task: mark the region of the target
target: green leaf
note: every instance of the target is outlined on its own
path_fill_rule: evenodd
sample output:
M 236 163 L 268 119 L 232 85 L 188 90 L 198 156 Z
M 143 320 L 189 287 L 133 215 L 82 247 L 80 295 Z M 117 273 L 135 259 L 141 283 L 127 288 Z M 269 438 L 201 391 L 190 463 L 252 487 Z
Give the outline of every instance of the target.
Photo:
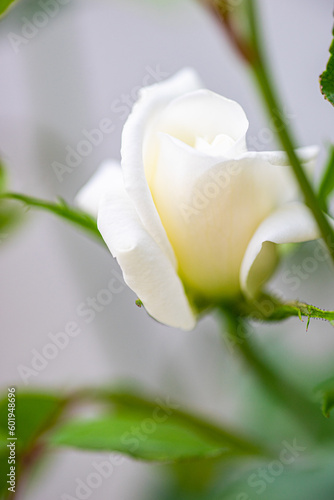
M 92 400 L 100 399 L 104 401 L 110 401 L 116 409 L 116 414 L 89 420 L 71 422 L 58 429 L 50 438 L 52 443 L 58 446 L 69 446 L 84 449 L 99 451 L 117 451 L 138 458 L 163 462 L 176 462 L 184 460 L 226 456 L 231 454 L 245 456 L 267 456 L 271 454 L 256 444 L 228 430 L 202 418 L 180 409 L 179 405 L 170 402 L 169 398 L 159 398 L 151 399 L 133 390 L 111 390 L 93 391 L 88 390 L 81 395 Z
M 165 411 L 168 416 L 172 415 L 172 421 L 176 422 L 212 441 L 223 446 L 228 445 L 242 454 L 267 456 L 271 454 L 261 446 L 242 436 L 234 430 L 211 421 L 204 417 L 182 409 L 179 404 L 171 401 L 169 397 L 150 397 L 137 387 L 129 386 L 103 390 L 93 390 L 90 395 L 86 391 L 86 395 L 91 399 L 100 399 L 105 402 L 109 400 L 115 408 L 118 415 L 130 415 L 133 413 L 146 415 L 147 418 L 152 418 L 156 411 Z
M 330 147 L 328 160 L 326 165 L 324 171 L 320 184 L 318 194 L 318 198 L 323 210 L 328 212 L 327 201 L 334 190 L 334 145 L 331 145 Z
M 7 9 L 16 1 L 14 0 L 0 0 L 0 17 L 4 14 Z
M 57 396 L 48 394 L 23 392 L 17 392 L 15 413 L 16 417 L 16 426 L 17 448 L 21 451 L 25 451 L 44 429 L 47 423 L 55 417 L 59 412 L 64 401 Z M 8 400 L 6 395 L 0 402 L 0 435 L 8 436 L 7 422 L 8 410 Z
M 49 428 L 57 418 L 63 408 L 64 400 L 54 395 L 37 393 L 16 392 L 15 413 L 16 426 L 15 436 L 9 437 L 8 420 L 8 401 L 7 394 L 0 402 L 0 497 L 7 489 L 6 480 L 4 481 L 9 471 L 8 457 L 9 451 L 7 445 L 13 437 L 17 437 L 15 450 L 16 456 L 16 477 L 19 478 L 21 459 L 26 455 L 42 432 Z
M 334 40 L 333 40 L 330 47 L 329 51 L 330 53 L 330 57 L 327 64 L 326 69 L 320 76 L 320 85 L 321 91 L 325 98 L 334 106 Z M 334 35 L 334 30 L 332 31 L 333 35 Z
M 207 439 L 183 425 L 171 417 L 164 422 L 159 422 L 143 413 L 133 413 L 114 416 L 88 421 L 77 421 L 66 425 L 55 433 L 51 439 L 56 446 L 68 446 L 82 449 L 100 451 L 117 451 L 133 457 L 149 461 L 170 462 L 208 457 L 217 457 L 233 451 L 227 444 L 223 447 L 212 440 Z
M 91 236 L 92 236 L 104 245 L 104 242 L 100 233 L 98 230 L 96 220 L 88 214 L 77 208 L 69 206 L 63 199 L 59 198 L 58 204 L 17 193 L 5 193 L 0 195 L 0 199 L 7 199 L 20 201 L 29 207 L 49 211 L 55 215 L 67 220 L 81 229 L 82 229 Z
M 320 384 L 315 388 L 315 392 L 321 396 L 322 402 L 322 412 L 325 417 L 329 418 L 330 412 L 334 407 L 334 377 L 326 380 Z

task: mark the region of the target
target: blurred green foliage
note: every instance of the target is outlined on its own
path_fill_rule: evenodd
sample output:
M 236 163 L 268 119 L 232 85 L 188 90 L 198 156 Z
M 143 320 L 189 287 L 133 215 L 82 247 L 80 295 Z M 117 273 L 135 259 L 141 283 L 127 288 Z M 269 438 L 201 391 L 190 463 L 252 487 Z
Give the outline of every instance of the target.
M 15 427 L 14 436 L 10 436 L 8 426 L 8 397 L 7 393 L 0 401 L 0 498 L 7 490 L 7 475 L 9 471 L 9 462 L 8 464 L 9 450 L 7 445 L 15 436 L 15 458 L 16 478 L 19 479 L 22 468 L 22 461 L 29 462 L 28 457 L 29 452 L 33 451 L 34 446 L 40 435 L 52 425 L 59 415 L 63 407 L 64 400 L 56 395 L 47 393 L 33 392 L 15 391 L 15 405 L 13 412 L 15 415 Z
M 322 404 L 322 411 L 324 416 L 328 418 L 330 416 L 330 412 L 334 407 L 334 377 L 330 377 L 332 378 L 326 380 L 320 384 L 315 388 L 316 393 L 321 396 Z
M 328 203 L 330 198 L 334 191 L 334 145 L 330 145 L 328 159 L 323 172 L 319 187 L 318 194 L 318 198 L 321 205 L 324 211 L 328 212 Z M 334 79 L 334 72 L 333 77 Z
M 334 106 L 334 40 L 333 40 L 329 50 L 330 54 L 330 57 L 327 64 L 326 69 L 320 76 L 320 85 L 321 91 L 325 98 Z M 334 34 L 334 28 L 333 30 L 333 36 Z
M 0 0 L 0 16 L 4 14 L 7 10 L 15 1 L 16 0 Z
M 22 220 L 24 212 L 21 207 L 9 200 L 1 199 L 1 195 L 6 191 L 8 182 L 7 175 L 4 165 L 0 161 L 0 244 L 6 241 L 9 236 L 11 231 L 16 228 L 16 227 Z

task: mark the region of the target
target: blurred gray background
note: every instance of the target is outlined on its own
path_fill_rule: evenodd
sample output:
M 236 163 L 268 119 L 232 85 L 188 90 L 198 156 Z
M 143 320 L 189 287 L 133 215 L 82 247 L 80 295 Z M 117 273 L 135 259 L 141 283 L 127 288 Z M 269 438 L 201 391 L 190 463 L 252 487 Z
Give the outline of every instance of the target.
M 249 142 L 252 149 L 273 149 L 277 147 L 250 76 L 211 17 L 195 1 L 181 0 L 163 6 L 160 2 L 101 0 L 71 0 L 35 32 L 28 29 L 31 39 L 15 39 L 41 9 L 39 3 L 24 0 L 0 24 L 0 152 L 9 170 L 12 190 L 52 200 L 61 195 L 70 203 L 104 158 L 119 157 L 121 129 L 139 88 L 145 82 L 153 83 L 186 66 L 195 67 L 208 88 L 237 101 L 244 107 L 250 121 Z M 30 367 L 34 349 L 40 352 L 50 340 L 47 334 L 61 332 L 69 321 L 77 321 L 81 332 L 37 374 L 26 379 L 28 387 L 52 387 L 64 390 L 133 378 L 154 390 L 167 394 L 204 413 L 232 422 L 240 402 L 233 394 L 242 387 L 247 372 L 221 340 L 218 325 L 214 318 L 206 317 L 193 332 L 185 333 L 157 324 L 135 305 L 135 295 L 126 287 L 87 324 L 77 313 L 78 306 L 104 289 L 118 267 L 110 255 L 81 233 L 49 214 L 30 211 L 23 226 L 1 244 L 0 272 L 1 280 L 1 334 L 0 367 L 1 388 L 24 385 L 18 366 Z M 288 118 L 295 130 L 300 145 L 319 144 L 323 160 L 326 144 L 334 140 L 333 123 L 334 111 L 319 93 L 318 76 L 325 68 L 331 36 L 333 3 L 329 0 L 261 0 L 260 4 L 267 49 Z M 318 377 L 324 376 L 334 351 L 334 333 L 329 324 L 312 321 L 308 335 L 298 319 L 284 324 L 258 328 L 259 341 L 293 374 L 295 364 L 304 363 L 323 367 Z M 57 500 L 74 494 L 77 478 L 84 480 L 93 470 L 92 463 L 97 455 L 65 451 L 56 453 L 44 471 L 43 480 L 35 483 L 25 492 L 24 500 Z M 131 500 L 138 499 L 138 491 L 156 480 L 156 469 L 129 460 L 89 496 L 92 500 L 112 498 Z M 308 274 L 295 292 L 278 275 L 271 286 L 287 295 L 333 309 L 333 274 L 326 261 Z M 84 137 L 83 130 L 94 130 L 105 117 L 112 121 L 114 129 L 60 182 L 53 169 L 54 162 L 65 163 L 66 147 L 75 148 Z M 303 251 L 305 257 L 314 253 L 315 245 L 307 244 Z M 293 263 L 292 255 L 281 271 L 288 270 Z

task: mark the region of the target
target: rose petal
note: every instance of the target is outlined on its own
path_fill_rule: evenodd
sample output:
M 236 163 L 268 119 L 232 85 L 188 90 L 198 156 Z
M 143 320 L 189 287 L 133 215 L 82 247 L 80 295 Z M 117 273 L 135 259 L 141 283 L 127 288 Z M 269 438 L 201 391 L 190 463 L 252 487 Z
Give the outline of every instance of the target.
M 97 217 L 99 205 L 102 197 L 108 190 L 112 188 L 112 184 L 114 180 L 114 168 L 120 169 L 120 164 L 115 160 L 105 160 L 100 166 L 84 187 L 80 190 L 76 196 L 75 200 L 78 206 L 83 210 L 87 212 L 94 217 Z
M 225 146 L 222 155 L 229 158 L 241 154 L 247 150 L 245 138 L 249 123 L 245 114 L 241 106 L 234 101 L 221 96 L 207 89 L 200 89 L 181 96 L 173 100 L 164 110 L 156 125 L 158 130 L 172 136 L 195 148 L 198 139 L 203 139 L 210 144 L 214 143 L 218 136 L 225 136 L 233 140 L 233 146 Z
M 298 202 L 294 202 L 282 206 L 265 219 L 255 232 L 248 246 L 241 266 L 240 279 L 242 289 L 246 295 L 251 296 L 255 294 L 262 282 L 268 279 L 275 267 L 276 257 L 276 244 L 291 243 L 296 243 L 314 240 L 320 238 L 320 233 L 311 211 L 304 205 Z M 334 228 L 334 222 L 332 219 L 331 222 Z
M 230 297 L 240 292 L 240 267 L 249 242 L 262 221 L 281 205 L 284 191 L 284 199 L 294 200 L 297 190 L 289 167 L 280 166 L 282 155 L 278 153 L 254 154 L 245 153 L 237 159 L 218 159 L 200 152 L 176 139 L 165 134 L 160 134 L 160 153 L 157 164 L 157 170 L 151 188 L 158 211 L 174 250 L 179 266 L 179 274 L 186 283 L 188 287 L 210 299 Z
M 290 161 L 286 152 L 282 151 L 249 151 L 242 156 L 244 157 L 246 156 L 250 158 L 256 157 L 264 160 L 273 165 L 290 166 Z M 307 164 L 312 163 L 313 167 L 316 160 L 319 152 L 319 146 L 308 146 L 306 147 L 298 148 L 296 151 L 297 155 L 303 164 Z
M 112 187 L 101 201 L 98 217 L 98 227 L 113 256 L 117 259 L 122 270 L 125 281 L 141 300 L 149 314 L 162 323 L 189 331 L 195 326 L 196 320 L 188 301 L 182 283 L 169 259 L 159 246 L 143 226 L 140 220 L 132 202 L 124 189 L 124 185 L 120 169 L 113 169 Z
M 267 168 L 273 172 L 272 185 L 269 189 L 275 194 L 275 198 L 279 204 L 284 204 L 288 202 L 295 201 L 300 197 L 300 187 L 291 168 L 289 159 L 286 153 L 282 151 L 270 151 L 266 152 L 247 152 L 235 159 L 245 162 L 249 162 L 249 165 L 254 165 L 254 162 L 257 162 L 259 166 L 267 165 Z M 295 151 L 303 165 L 304 170 L 311 180 L 313 176 L 319 150 L 318 146 L 308 146 L 310 147 L 299 148 Z M 266 174 L 264 178 L 269 178 Z
M 201 85 L 197 76 L 192 69 L 184 69 L 168 80 L 144 89 L 140 92 L 140 97 L 126 123 L 123 129 L 121 155 L 125 187 L 131 199 L 143 225 L 155 241 L 175 265 L 175 258 L 173 250 L 169 242 L 155 207 L 152 198 L 145 175 L 143 160 L 143 149 L 145 134 L 150 123 L 159 112 L 174 98 L 186 92 L 199 88 Z

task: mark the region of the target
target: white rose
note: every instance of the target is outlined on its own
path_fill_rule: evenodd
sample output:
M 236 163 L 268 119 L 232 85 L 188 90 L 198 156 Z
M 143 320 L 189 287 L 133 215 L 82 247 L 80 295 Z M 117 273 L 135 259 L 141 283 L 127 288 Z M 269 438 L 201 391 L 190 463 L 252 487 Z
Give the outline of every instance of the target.
M 308 208 L 298 200 L 298 190 L 284 152 L 248 152 L 245 138 L 248 122 L 243 109 L 235 102 L 204 89 L 193 70 L 185 69 L 168 80 L 143 89 L 124 127 L 122 138 L 122 168 L 113 161 L 105 162 L 78 195 L 78 202 L 81 207 L 98 216 L 98 227 L 106 243 L 122 269 L 125 281 L 141 300 L 149 314 L 162 323 L 187 330 L 192 329 L 196 321 L 196 303 L 216 303 L 238 297 L 242 293 L 251 297 L 271 275 L 277 263 L 276 244 L 311 240 L 319 237 L 318 229 Z M 299 150 L 299 155 L 308 167 L 316 157 L 317 149 L 313 147 Z

